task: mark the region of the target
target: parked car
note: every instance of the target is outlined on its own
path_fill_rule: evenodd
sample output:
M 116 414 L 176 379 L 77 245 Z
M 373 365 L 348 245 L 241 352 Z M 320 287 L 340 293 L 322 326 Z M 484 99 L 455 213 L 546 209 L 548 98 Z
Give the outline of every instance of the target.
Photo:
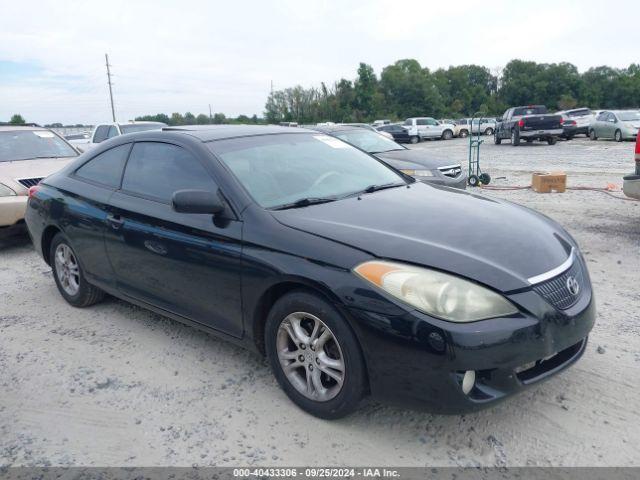
M 442 123 L 430 117 L 416 117 L 406 119 L 403 125 L 408 131 L 410 136 L 410 143 L 417 143 L 424 139 L 440 139 L 447 140 L 453 138 L 453 134 L 455 125 Z
M 64 139 L 52 130 L 40 127 L 30 126 L 0 126 L 0 233 L 23 222 L 27 201 L 28 188 L 37 184 L 45 177 L 65 166 L 70 160 L 78 156 L 78 151 Z
M 561 123 L 563 131 L 561 137 L 567 140 L 572 140 L 577 133 L 579 129 L 577 121 L 573 119 L 564 113 L 558 113 L 562 118 Z
M 555 114 L 549 114 L 545 105 L 529 105 L 509 108 L 504 114 L 501 121 L 497 123 L 494 138 L 494 143 L 498 145 L 505 139 L 510 139 L 513 146 L 518 146 L 524 139 L 528 144 L 535 140 L 546 141 L 549 145 L 553 145 L 557 142 L 557 138 L 563 134 L 562 123 L 562 116 Z
M 637 138 L 639 127 L 640 129 L 640 111 L 633 110 L 619 111 L 602 111 L 596 118 L 589 128 L 589 135 L 592 141 L 600 138 L 613 139 L 619 142 L 625 140 Z
M 595 304 L 586 264 L 573 237 L 553 220 L 511 202 L 417 182 L 341 140 L 301 128 L 238 126 L 177 127 L 116 137 L 95 148 L 30 191 L 26 220 L 36 250 L 51 267 L 58 292 L 71 305 L 85 308 L 101 300 L 106 293 L 220 336 L 267 356 L 276 378 L 290 399 L 305 411 L 322 418 L 337 418 L 354 411 L 365 394 L 447 414 L 484 409 L 569 367 L 583 355 L 595 318 Z
M 626 195 L 632 198 L 640 199 L 640 135 L 638 135 L 636 139 L 635 152 L 635 174 L 633 174 L 623 177 L 623 190 Z
M 374 121 L 373 124 L 374 127 L 380 127 L 378 126 L 388 125 L 392 123 L 391 120 L 387 119 L 380 119 Z
M 376 130 L 380 132 L 385 132 L 391 135 L 393 140 L 397 142 L 404 143 L 410 142 L 410 137 L 407 129 L 400 125 L 396 124 L 390 124 L 377 127 Z
M 393 137 L 389 132 L 379 130 L 371 125 L 364 123 L 340 123 L 331 125 L 339 125 L 358 128 L 362 128 L 376 133 L 385 137 L 393 141 Z
M 476 134 L 479 132 L 485 135 L 493 135 L 496 123 L 493 118 L 463 118 L 455 121 L 454 135 L 458 137 L 464 138 L 468 136 L 470 132 Z
M 589 128 L 595 117 L 594 113 L 588 108 L 579 108 L 567 110 L 557 112 L 557 114 L 562 115 L 566 122 L 568 122 L 571 126 L 571 121 L 575 122 L 575 126 L 571 129 L 572 136 L 583 134 L 588 137 L 589 135 Z M 563 129 L 564 131 L 565 136 L 567 132 L 565 128 L 565 123 L 563 123 Z
M 158 130 L 167 126 L 165 123 L 159 122 L 135 121 L 137 122 L 119 123 L 108 123 L 96 125 L 91 134 L 91 137 L 87 140 L 74 140 L 74 146 L 81 151 L 85 151 L 108 139 L 121 135 L 143 131 L 152 130 Z
M 467 184 L 467 176 L 462 171 L 461 164 L 454 164 L 449 160 L 434 159 L 425 151 L 421 149 L 409 149 L 395 142 L 368 131 L 347 126 L 329 126 L 327 127 L 315 127 L 318 131 L 337 138 L 354 146 L 374 156 L 395 168 L 419 181 L 432 184 L 443 185 L 456 188 L 465 189 Z

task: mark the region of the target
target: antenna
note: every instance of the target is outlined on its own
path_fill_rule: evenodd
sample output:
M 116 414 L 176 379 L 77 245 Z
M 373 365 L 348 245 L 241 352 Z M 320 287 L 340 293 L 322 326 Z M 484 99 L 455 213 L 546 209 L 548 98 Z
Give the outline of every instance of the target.
M 109 63 L 108 54 L 105 53 L 106 68 L 107 72 L 109 91 L 110 98 L 110 102 L 112 114 L 112 119 L 115 124 L 116 121 L 115 112 L 113 99 L 112 86 L 110 67 L 111 66 Z

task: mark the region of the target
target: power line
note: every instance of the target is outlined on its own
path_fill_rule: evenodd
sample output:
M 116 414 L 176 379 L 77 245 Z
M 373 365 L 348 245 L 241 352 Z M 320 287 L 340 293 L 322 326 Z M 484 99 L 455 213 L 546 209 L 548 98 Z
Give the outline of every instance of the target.
M 111 109 L 112 113 L 112 117 L 114 124 L 116 121 L 115 112 L 113 99 L 111 75 L 110 70 L 110 66 L 108 58 L 108 54 L 105 53 L 105 57 L 107 73 L 109 90 Z

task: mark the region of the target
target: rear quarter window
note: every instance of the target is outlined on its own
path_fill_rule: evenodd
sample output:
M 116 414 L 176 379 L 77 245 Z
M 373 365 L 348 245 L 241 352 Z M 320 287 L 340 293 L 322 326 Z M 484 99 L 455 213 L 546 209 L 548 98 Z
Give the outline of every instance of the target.
M 75 176 L 98 184 L 113 188 L 119 187 L 123 169 L 128 155 L 131 148 L 131 144 L 125 144 L 110 149 L 97 155 L 76 170 Z

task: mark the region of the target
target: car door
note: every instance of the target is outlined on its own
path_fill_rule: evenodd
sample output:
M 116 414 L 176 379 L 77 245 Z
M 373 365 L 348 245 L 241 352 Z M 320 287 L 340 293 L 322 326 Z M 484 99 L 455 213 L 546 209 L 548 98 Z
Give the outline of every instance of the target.
M 615 115 L 611 112 L 606 112 L 602 130 L 603 130 L 601 137 L 606 138 L 613 138 L 615 130 L 615 125 L 616 119 Z
M 176 190 L 195 189 L 218 192 L 218 187 L 211 174 L 211 164 L 186 145 L 156 142 L 135 142 L 124 171 L 121 188 L 112 195 L 109 201 L 109 227 L 105 235 L 106 251 L 117 281 L 117 288 L 124 294 L 167 311 L 238 337 L 242 335 L 241 298 L 241 240 L 242 224 L 229 211 L 219 218 L 208 214 L 189 214 L 175 212 L 171 205 L 171 197 Z

